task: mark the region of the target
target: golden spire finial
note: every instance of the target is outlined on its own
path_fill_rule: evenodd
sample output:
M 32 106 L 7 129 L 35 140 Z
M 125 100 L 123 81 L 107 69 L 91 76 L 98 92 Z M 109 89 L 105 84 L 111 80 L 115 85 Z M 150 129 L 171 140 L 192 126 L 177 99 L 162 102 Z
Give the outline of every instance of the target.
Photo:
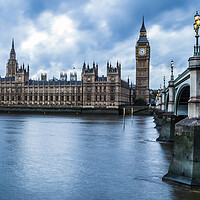
M 162 89 L 161 83 L 160 85 L 160 89 Z
M 172 59 L 171 64 L 171 68 L 175 67 L 174 66 L 174 63 Z

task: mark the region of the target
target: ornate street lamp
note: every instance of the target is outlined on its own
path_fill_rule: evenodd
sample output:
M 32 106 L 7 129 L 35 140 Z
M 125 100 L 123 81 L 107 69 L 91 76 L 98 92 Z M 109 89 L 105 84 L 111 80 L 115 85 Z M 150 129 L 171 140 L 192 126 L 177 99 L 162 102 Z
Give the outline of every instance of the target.
M 196 45 L 194 47 L 194 56 L 200 56 L 200 47 L 198 41 L 199 36 L 198 32 L 199 34 L 200 20 L 200 14 L 199 16 L 198 11 L 196 11 L 196 15 L 194 17 L 195 21 L 194 25 L 194 29 L 196 33 L 196 37 L 195 35 L 196 39 Z
M 164 85 L 164 90 L 165 88 L 165 76 L 163 77 Z
M 171 64 L 171 81 L 175 80 L 174 79 L 173 71 L 174 63 L 172 59 Z

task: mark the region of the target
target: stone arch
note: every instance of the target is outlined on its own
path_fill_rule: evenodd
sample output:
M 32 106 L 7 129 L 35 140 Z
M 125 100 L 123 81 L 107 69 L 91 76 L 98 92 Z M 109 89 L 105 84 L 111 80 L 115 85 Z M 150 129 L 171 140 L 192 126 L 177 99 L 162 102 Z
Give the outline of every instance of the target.
M 188 103 L 190 95 L 190 86 L 187 82 L 186 84 L 184 84 L 180 87 L 176 93 L 175 100 L 175 115 L 188 115 Z

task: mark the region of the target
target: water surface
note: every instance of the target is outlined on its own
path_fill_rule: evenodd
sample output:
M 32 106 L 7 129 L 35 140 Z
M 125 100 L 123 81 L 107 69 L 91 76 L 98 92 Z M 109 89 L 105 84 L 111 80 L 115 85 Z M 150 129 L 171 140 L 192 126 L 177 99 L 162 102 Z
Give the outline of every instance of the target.
M 73 115 L 65 116 L 20 115 L 0 115 L 0 199 L 5 200 L 31 199 L 35 200 L 46 199 L 61 199 L 77 200 L 81 199 L 86 200 L 92 199 L 97 200 L 127 200 L 134 199 L 138 200 L 143 199 L 147 200 L 154 199 L 162 200 L 167 199 L 181 200 L 192 199 L 200 199 L 200 191 L 179 185 L 162 181 L 162 176 L 167 173 L 171 157 L 172 144 L 155 142 L 158 135 L 158 131 L 154 128 L 153 117 L 149 116 L 134 116 L 133 124 L 130 117 L 126 117 L 126 126 L 123 130 L 123 120 L 121 116 L 98 116 L 94 115 L 78 116 Z

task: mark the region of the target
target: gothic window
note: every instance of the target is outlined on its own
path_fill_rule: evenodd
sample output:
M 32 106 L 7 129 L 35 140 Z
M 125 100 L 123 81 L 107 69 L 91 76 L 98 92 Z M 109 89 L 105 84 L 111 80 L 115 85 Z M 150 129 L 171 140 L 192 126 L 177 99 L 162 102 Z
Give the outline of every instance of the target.
M 88 77 L 88 81 L 91 81 L 91 79 L 92 78 Z
M 69 101 L 69 96 L 67 96 L 67 101 Z
M 78 96 L 78 101 L 80 101 L 80 96 Z
M 91 102 L 91 95 L 87 95 L 87 101 L 90 102 Z
M 67 88 L 67 93 L 69 93 L 69 88 Z
M 91 87 L 89 85 L 87 88 L 88 93 L 89 92 L 91 92 Z
M 111 95 L 110 98 L 111 101 L 115 101 L 115 95 Z
M 111 86 L 111 92 L 115 92 L 115 87 L 113 86 Z
M 112 81 L 114 81 L 114 77 L 112 75 L 111 80 Z

